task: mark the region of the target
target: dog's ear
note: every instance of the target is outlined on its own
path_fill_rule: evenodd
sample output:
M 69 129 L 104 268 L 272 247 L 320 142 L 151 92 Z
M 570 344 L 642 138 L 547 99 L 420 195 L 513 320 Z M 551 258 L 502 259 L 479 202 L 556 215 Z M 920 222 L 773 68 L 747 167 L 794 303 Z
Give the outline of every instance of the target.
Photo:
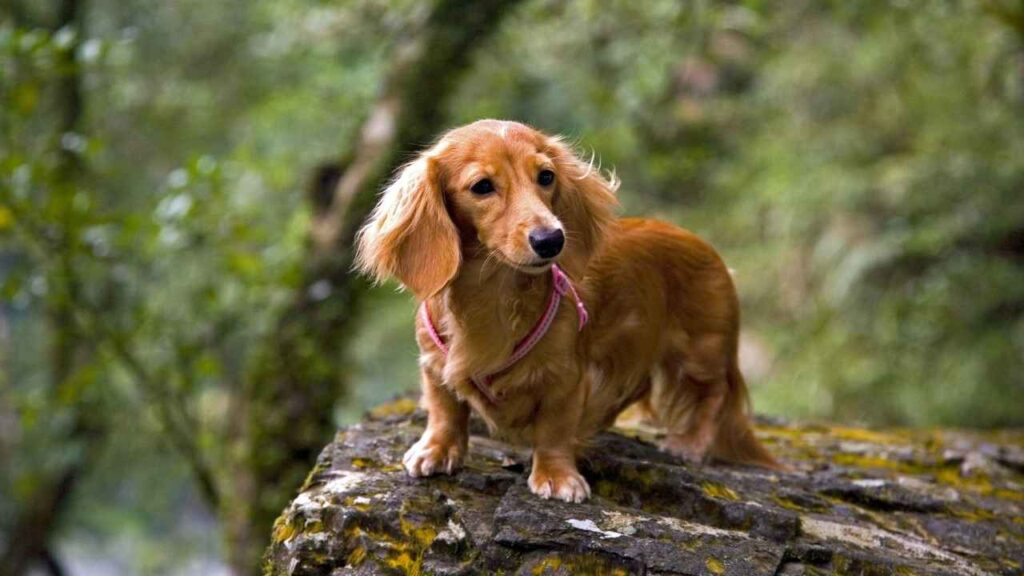
M 357 237 L 356 265 L 362 271 L 381 281 L 393 277 L 398 279 L 421 300 L 431 297 L 443 288 L 455 276 L 461 261 L 458 233 L 446 209 L 435 159 L 427 155 L 423 155 L 402 168 L 392 183 L 385 189 L 377 206 Z
M 594 163 L 593 157 L 588 161 L 583 161 L 576 152 L 560 138 L 550 138 L 548 145 L 548 151 L 554 161 L 558 186 L 554 203 L 554 211 L 566 227 L 567 252 L 564 264 L 567 269 L 577 268 L 576 273 L 581 274 L 585 268 L 586 262 L 601 242 L 607 229 L 615 220 L 615 212 L 619 204 L 615 194 L 619 186 L 619 180 L 612 174 L 606 177 Z

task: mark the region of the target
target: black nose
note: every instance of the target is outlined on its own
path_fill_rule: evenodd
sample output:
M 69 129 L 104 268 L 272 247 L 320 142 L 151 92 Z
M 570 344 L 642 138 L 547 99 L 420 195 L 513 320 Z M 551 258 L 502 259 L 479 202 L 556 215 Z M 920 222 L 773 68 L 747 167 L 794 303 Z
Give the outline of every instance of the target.
M 551 258 L 559 254 L 564 246 L 565 238 L 562 229 L 539 229 L 529 232 L 528 239 L 531 247 L 536 254 L 542 258 Z

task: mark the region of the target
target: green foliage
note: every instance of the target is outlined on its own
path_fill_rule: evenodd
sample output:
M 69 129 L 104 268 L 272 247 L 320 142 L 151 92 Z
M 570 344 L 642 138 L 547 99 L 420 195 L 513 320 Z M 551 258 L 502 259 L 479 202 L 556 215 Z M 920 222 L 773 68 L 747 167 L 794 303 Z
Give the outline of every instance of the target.
M 25 6 L 18 19 L 0 20 L 0 130 L 0 426 L 0 530 L 10 529 L 23 505 L 40 498 L 41 486 L 83 455 L 91 441 L 78 432 L 85 419 L 103 429 L 98 453 L 90 447 L 84 483 L 65 529 L 72 533 L 119 533 L 133 542 L 163 530 L 152 522 L 174 511 L 172 494 L 192 516 L 204 506 L 188 488 L 193 470 L 184 464 L 189 451 L 218 478 L 227 475 L 240 447 L 224 440 L 239 418 L 237 402 L 251 348 L 269 332 L 297 283 L 308 218 L 304 191 L 307 175 L 318 162 L 340 155 L 371 99 L 387 42 L 367 46 L 367 37 L 333 42 L 337 30 L 352 27 L 371 35 L 380 29 L 362 24 L 370 5 L 306 13 L 297 3 L 265 2 L 241 12 L 225 3 L 160 2 L 89 2 L 85 37 L 78 38 L 67 28 L 50 32 L 54 16 L 40 3 Z M 169 551 L 195 540 L 195 534 L 173 530 L 159 555 L 154 547 L 136 549 L 128 559 L 145 572 L 160 571 L 180 559 Z M 67 379 L 56 374 L 51 348 L 67 338 L 84 341 L 78 348 L 79 367 Z M 73 131 L 64 131 L 66 82 L 77 75 L 85 106 Z M 52 311 L 67 304 L 73 316 L 54 322 Z M 205 536 L 207 553 L 218 553 L 217 540 Z M 337 49 L 349 54 L 351 65 L 338 65 Z M 69 163 L 81 168 L 72 178 L 65 173 Z M 142 481 L 151 469 L 161 482 Z
M 940 3 L 882 11 L 867 18 L 843 12 L 785 11 L 766 35 L 758 85 L 736 101 L 750 126 L 734 157 L 719 163 L 713 181 L 728 203 L 728 228 L 741 234 L 728 242 L 742 260 L 745 244 L 770 250 L 777 267 L 753 266 L 739 277 L 746 296 L 755 300 L 750 326 L 772 339 L 778 360 L 760 395 L 771 411 L 916 424 L 1020 425 L 1024 410 L 1004 400 L 1024 392 L 1020 371 L 1024 348 L 1024 254 L 1020 241 L 1024 226 L 1024 125 L 1020 113 L 1024 99 L 1019 38 L 968 3 Z

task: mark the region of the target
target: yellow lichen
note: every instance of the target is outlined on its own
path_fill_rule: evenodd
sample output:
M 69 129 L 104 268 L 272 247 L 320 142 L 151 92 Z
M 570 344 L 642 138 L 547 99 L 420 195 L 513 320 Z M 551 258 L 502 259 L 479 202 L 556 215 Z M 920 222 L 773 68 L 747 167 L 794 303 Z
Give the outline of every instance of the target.
M 273 542 L 279 544 L 284 542 L 290 540 L 300 533 L 318 533 L 324 531 L 324 526 L 322 521 L 318 519 L 307 519 L 303 525 L 299 526 L 299 519 L 282 515 L 275 520 L 272 530 L 272 536 Z
M 998 488 L 993 491 L 993 495 L 997 498 L 1005 500 L 1020 501 L 1024 501 L 1024 492 L 1020 491 L 1003 488 Z
M 384 565 L 410 576 L 417 576 L 421 574 L 423 556 L 436 537 L 436 531 L 428 527 L 420 527 L 400 516 L 399 523 L 403 538 L 397 538 L 385 532 L 380 532 L 357 526 L 353 526 L 345 531 L 344 535 L 348 542 L 357 542 L 364 537 L 381 545 L 387 551 L 377 560 Z M 350 565 L 354 565 L 353 560 L 364 562 L 369 552 L 361 545 L 357 543 L 355 548 L 348 558 Z
M 828 429 L 827 434 L 836 439 L 854 442 L 862 442 L 888 446 L 911 443 L 912 439 L 909 433 L 902 431 L 891 431 L 883 432 L 861 428 L 835 426 Z
M 557 572 L 562 565 L 561 559 L 554 557 L 547 557 L 540 561 L 532 568 L 531 573 L 535 576 L 541 576 L 550 570 L 552 572 Z
M 804 506 L 787 497 L 777 496 L 773 496 L 771 501 L 784 508 L 800 512 L 804 512 L 809 511 Z
M 1019 501 L 1024 501 L 1024 494 L 1019 491 L 994 486 L 989 476 L 985 474 L 979 474 L 964 476 L 957 467 L 949 467 L 939 469 L 935 473 L 936 480 L 940 483 L 951 486 L 959 490 L 967 490 L 982 496 L 990 496 L 1004 500 Z
M 953 515 L 959 518 L 970 521 L 981 521 L 990 520 L 995 518 L 995 514 L 991 511 L 979 508 L 971 509 L 965 509 L 957 508 L 950 511 Z
M 360 501 L 360 499 L 365 499 L 365 497 L 351 496 L 347 496 L 343 501 L 344 506 L 350 508 L 365 512 L 371 509 L 370 501 Z
M 360 565 L 365 560 L 367 553 L 366 548 L 362 546 L 356 546 L 348 556 L 346 560 L 346 565 L 354 567 Z
M 735 491 L 724 485 L 715 482 L 705 481 L 701 485 L 704 494 L 713 498 L 735 501 L 741 499 Z
M 908 474 L 912 474 L 918 471 L 914 466 L 899 461 L 887 459 L 883 457 L 849 453 L 839 453 L 832 457 L 834 463 L 839 465 L 863 468 L 877 468 L 886 469 Z
M 279 516 L 274 522 L 272 534 L 273 541 L 278 544 L 282 543 L 291 539 L 298 533 L 298 529 L 283 516 Z
M 396 569 L 409 576 L 419 576 L 421 572 L 422 557 L 414 559 L 407 550 L 401 550 L 388 556 L 383 561 L 386 566 Z
M 713 557 L 709 557 L 705 562 L 705 565 L 712 574 L 719 575 L 725 573 L 725 566 L 722 562 L 717 559 Z
M 608 560 L 598 555 L 565 555 L 561 556 L 547 556 L 536 563 L 531 569 L 532 576 L 542 576 L 548 574 L 556 574 L 562 571 L 571 574 L 581 574 L 607 576 L 627 576 L 628 572 L 623 568 L 610 564 Z
M 437 535 L 437 530 L 428 526 L 418 526 L 401 516 L 399 523 L 401 529 L 404 535 L 411 537 L 418 545 L 426 547 L 433 543 Z

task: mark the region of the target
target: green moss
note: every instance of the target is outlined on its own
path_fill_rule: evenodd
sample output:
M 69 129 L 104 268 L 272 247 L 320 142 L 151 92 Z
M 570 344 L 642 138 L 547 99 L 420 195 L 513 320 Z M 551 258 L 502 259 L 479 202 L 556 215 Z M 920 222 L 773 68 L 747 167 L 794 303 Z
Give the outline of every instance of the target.
M 622 471 L 621 477 L 625 481 L 634 485 L 639 485 L 647 490 L 659 482 L 664 480 L 664 473 L 654 468 L 625 467 Z
M 322 472 L 330 468 L 330 462 L 318 461 L 316 465 L 311 469 L 304 479 L 300 492 L 310 489 L 317 480 Z
M 614 501 L 621 501 L 622 497 L 626 495 L 628 491 L 618 483 L 607 479 L 600 479 L 593 483 L 592 488 L 595 494 L 596 494 Z

